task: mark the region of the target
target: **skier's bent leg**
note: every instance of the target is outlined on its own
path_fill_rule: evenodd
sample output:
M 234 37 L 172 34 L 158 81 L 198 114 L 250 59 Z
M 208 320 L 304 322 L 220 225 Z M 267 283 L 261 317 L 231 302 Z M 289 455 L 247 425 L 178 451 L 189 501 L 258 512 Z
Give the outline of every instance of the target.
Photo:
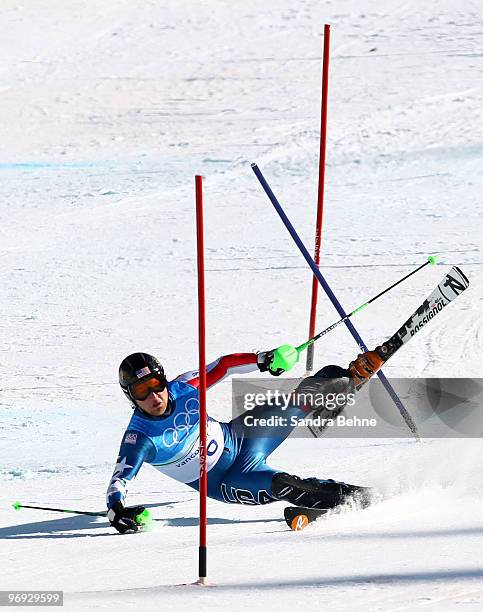
M 299 506 L 318 508 L 332 508 L 341 504 L 353 501 L 366 508 L 371 502 L 371 489 L 332 480 L 320 480 L 316 478 L 301 478 L 287 473 L 279 472 L 272 477 L 272 493 L 277 499 L 286 501 Z
M 283 441 L 291 432 L 294 427 L 271 428 L 269 437 L 265 426 L 246 428 L 243 414 L 227 424 L 234 438 L 238 440 L 239 447 L 238 456 L 230 468 L 211 489 L 210 496 L 221 501 L 253 505 L 270 503 L 274 501 L 283 501 L 307 507 L 330 508 L 355 499 L 363 506 L 370 504 L 370 490 L 366 488 L 339 482 L 309 478 L 305 479 L 275 470 L 266 465 L 266 459 Z M 324 396 L 342 394 L 346 396 L 354 390 L 353 382 L 349 371 L 338 366 L 326 366 L 313 376 L 304 378 L 295 390 L 296 396 L 295 401 L 284 409 L 284 416 L 294 415 L 303 416 L 310 412 L 318 413 L 327 412 L 329 416 L 335 416 L 345 407 L 344 403 L 335 409 L 318 404 L 317 400 Z M 251 413 L 253 416 L 274 417 L 281 412 L 280 406 L 257 406 Z
M 305 418 L 309 413 L 326 418 L 336 417 L 344 408 L 349 393 L 353 391 L 354 387 L 348 370 L 335 365 L 327 365 L 314 375 L 303 379 L 293 392 L 293 401 L 287 405 L 265 404 L 257 406 L 249 412 L 250 420 L 250 427 L 246 421 L 246 412 L 230 421 L 229 426 L 234 436 L 238 438 L 244 453 L 250 457 L 263 455 L 267 457 L 292 433 L 298 419 Z M 260 425 L 252 425 L 251 423 L 268 422 L 272 417 L 283 417 L 286 424 L 278 426 L 268 427 L 264 424 Z M 339 397 L 337 405 L 329 405 L 331 400 L 335 396 Z

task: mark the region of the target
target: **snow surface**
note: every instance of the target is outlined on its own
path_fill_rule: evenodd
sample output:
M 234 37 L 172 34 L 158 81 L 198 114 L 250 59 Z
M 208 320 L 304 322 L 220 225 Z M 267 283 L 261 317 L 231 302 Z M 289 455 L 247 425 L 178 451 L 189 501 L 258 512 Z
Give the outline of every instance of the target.
M 308 246 L 312 249 L 317 179 L 321 57 L 323 23 L 332 25 L 327 182 L 322 271 L 346 309 L 353 308 L 435 253 L 444 267 L 429 268 L 357 316 L 355 324 L 370 347 L 393 333 L 453 264 L 461 265 L 471 280 L 470 289 L 387 365 L 388 376 L 480 376 L 482 359 L 481 271 L 483 132 L 483 9 L 477 0 L 274 1 L 108 0 L 98 3 L 79 0 L 4 0 L 0 9 L 1 246 L 0 393 L 1 589 L 64 589 L 66 609 L 204 609 L 482 610 L 483 458 L 481 440 L 389 440 L 299 439 L 287 441 L 274 455 L 272 465 L 306 476 L 330 477 L 380 488 L 386 499 L 364 511 L 347 510 L 295 534 L 281 520 L 282 504 L 248 508 L 209 501 L 209 587 L 181 586 L 197 579 L 197 494 L 146 466 L 131 487 L 129 503 L 147 503 L 157 519 L 157 531 L 121 537 L 110 529 L 105 520 L 10 508 L 13 501 L 100 511 L 129 411 L 116 382 L 117 365 L 126 354 L 141 349 L 158 355 L 171 375 L 196 367 L 197 341 L 193 174 L 205 176 L 208 352 L 210 357 L 304 340 L 307 332 L 311 276 L 254 177 L 249 164 L 257 161 Z M 316 364 L 349 362 L 358 349 L 342 326 L 326 337 L 316 349 Z M 227 381 L 209 393 L 209 412 L 220 419 L 230 419 L 230 385 Z M 319 330 L 337 319 L 333 307 L 321 295 L 318 320 Z

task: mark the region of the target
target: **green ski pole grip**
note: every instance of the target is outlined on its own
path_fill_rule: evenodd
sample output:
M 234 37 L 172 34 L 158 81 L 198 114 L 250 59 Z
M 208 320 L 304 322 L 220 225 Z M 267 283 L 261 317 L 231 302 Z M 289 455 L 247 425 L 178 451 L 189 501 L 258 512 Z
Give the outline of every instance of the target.
M 273 358 L 269 368 L 274 371 L 281 369 L 285 371 L 289 371 L 297 363 L 299 358 L 299 354 L 296 348 L 290 345 L 286 344 L 279 347 L 275 349 Z
M 144 526 L 149 525 L 152 521 L 152 519 L 150 513 L 148 509 L 143 509 L 145 510 L 137 515 L 136 514 L 135 521 L 137 525 Z

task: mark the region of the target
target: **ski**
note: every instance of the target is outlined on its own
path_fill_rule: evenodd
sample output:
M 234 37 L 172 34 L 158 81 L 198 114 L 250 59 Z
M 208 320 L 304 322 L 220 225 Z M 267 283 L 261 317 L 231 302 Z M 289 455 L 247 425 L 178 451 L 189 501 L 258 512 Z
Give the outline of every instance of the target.
M 426 299 L 398 330 L 390 338 L 375 349 L 380 357 L 386 362 L 404 345 L 421 330 L 438 314 L 464 291 L 469 287 L 469 280 L 458 266 L 453 266 L 443 279 Z M 309 425 L 309 429 L 314 437 L 320 437 L 325 433 L 326 425 Z M 358 387 L 358 391 L 362 387 Z
M 314 521 L 328 513 L 329 509 L 310 508 L 295 506 L 289 506 L 284 508 L 284 518 L 289 528 L 295 531 L 300 531 L 306 527 L 310 523 Z
M 385 362 L 422 329 L 440 312 L 450 303 L 464 291 L 468 288 L 470 282 L 460 268 L 454 266 L 428 297 L 421 305 L 398 330 L 392 337 L 377 348 L 378 354 L 383 358 Z

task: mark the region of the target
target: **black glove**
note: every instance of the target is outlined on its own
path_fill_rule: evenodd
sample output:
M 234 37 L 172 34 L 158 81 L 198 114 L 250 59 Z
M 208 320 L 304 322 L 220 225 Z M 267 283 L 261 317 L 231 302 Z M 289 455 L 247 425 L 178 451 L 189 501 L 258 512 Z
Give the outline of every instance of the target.
M 137 506 L 125 508 L 119 500 L 108 512 L 107 516 L 111 524 L 116 530 L 122 534 L 135 532 L 138 531 L 140 526 L 136 522 L 136 517 L 144 511 L 145 507 L 141 506 Z
M 272 362 L 274 355 L 274 351 L 277 349 L 271 349 L 273 350 L 262 352 L 257 353 L 257 365 L 260 371 L 264 372 L 268 371 L 271 375 L 276 376 L 281 375 L 284 371 L 281 367 L 274 371 L 269 367 Z

